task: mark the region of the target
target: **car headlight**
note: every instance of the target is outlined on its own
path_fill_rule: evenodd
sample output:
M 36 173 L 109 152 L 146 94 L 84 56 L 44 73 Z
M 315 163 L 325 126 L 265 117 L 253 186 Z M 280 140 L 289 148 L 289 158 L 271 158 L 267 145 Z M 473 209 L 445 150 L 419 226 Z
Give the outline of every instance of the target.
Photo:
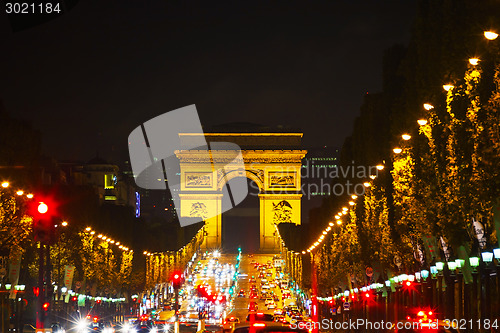
M 152 333 L 158 333 L 158 331 L 156 327 L 152 327 L 154 328 L 151 328 L 149 332 Z
M 76 328 L 77 332 L 86 332 L 89 323 L 84 319 L 80 319 L 76 324 Z

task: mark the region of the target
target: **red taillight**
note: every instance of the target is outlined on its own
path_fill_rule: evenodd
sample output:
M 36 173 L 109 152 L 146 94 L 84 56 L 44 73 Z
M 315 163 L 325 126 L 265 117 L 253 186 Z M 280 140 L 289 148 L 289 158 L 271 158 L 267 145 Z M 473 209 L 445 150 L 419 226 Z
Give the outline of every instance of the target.
M 95 324 L 98 320 L 98 317 L 96 316 L 94 318 L 93 316 L 93 321 Z
M 264 327 L 267 325 L 264 323 L 255 323 L 254 322 L 253 327 Z

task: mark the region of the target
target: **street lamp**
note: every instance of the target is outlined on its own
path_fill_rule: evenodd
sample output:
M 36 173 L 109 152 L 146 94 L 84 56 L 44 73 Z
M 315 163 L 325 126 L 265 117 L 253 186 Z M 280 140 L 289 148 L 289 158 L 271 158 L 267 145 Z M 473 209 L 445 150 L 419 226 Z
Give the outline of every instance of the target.
M 20 190 L 19 190 L 15 193 L 19 196 L 20 196 L 24 194 L 24 191 Z
M 5 188 L 9 187 L 10 184 L 8 184 L 10 183 L 5 181 L 1 183 L 1 185 L 4 189 Z
M 483 252 L 481 253 L 482 259 L 486 264 L 487 264 L 491 263 L 493 260 L 493 253 L 491 252 Z
M 444 86 L 443 84 L 443 88 L 445 91 L 449 91 L 454 88 L 454 86 L 450 84 L 445 84 Z
M 425 126 L 427 124 L 427 120 L 425 119 L 421 119 L 417 120 L 417 123 L 421 126 Z
M 498 34 L 492 31 L 484 31 L 484 35 L 486 39 L 491 40 L 495 40 L 498 36 Z
M 475 66 L 478 65 L 478 64 L 480 60 L 477 58 L 470 58 L 469 61 L 470 64 Z
M 393 152 L 396 154 L 398 154 L 402 152 L 402 149 L 398 147 L 397 147 L 393 149 Z
M 474 272 L 479 265 L 479 257 L 470 257 L 469 260 L 470 265 L 474 270 Z
M 426 280 L 427 279 L 429 275 L 429 271 L 427 270 L 422 270 L 420 273 L 422 277 L 424 280 L 425 282 Z
M 442 262 L 436 262 L 436 264 L 435 265 L 439 273 L 440 272 L 444 269 L 444 263 Z
M 496 260 L 499 261 L 500 264 L 500 248 L 495 248 L 497 249 L 493 249 L 493 253 Z
M 376 166 L 377 170 L 381 171 L 382 170 L 384 169 L 384 165 L 380 164 Z
M 402 139 L 406 141 L 407 141 L 411 139 L 411 135 L 407 134 L 402 134 Z
M 454 261 L 449 261 L 447 264 L 450 271 L 452 271 L 452 272 L 456 270 L 457 266 L 457 263 Z
M 428 103 L 424 103 L 423 105 L 424 109 L 428 111 L 434 108 L 434 106 Z

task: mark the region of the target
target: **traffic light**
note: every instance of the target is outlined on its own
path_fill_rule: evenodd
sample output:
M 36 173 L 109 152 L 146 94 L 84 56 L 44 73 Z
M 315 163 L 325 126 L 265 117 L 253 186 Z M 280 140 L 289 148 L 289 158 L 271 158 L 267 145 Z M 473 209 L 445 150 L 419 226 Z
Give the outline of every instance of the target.
M 50 304 L 49 302 L 45 302 L 42 306 L 42 307 L 44 311 L 44 312 L 48 312 L 49 308 L 50 308 Z
M 71 299 L 71 301 L 76 302 L 77 300 L 77 296 L 73 296 Z
M 35 237 L 35 241 L 40 241 L 41 243 L 50 245 L 55 243 L 57 240 L 57 232 L 56 228 L 57 220 L 53 211 L 50 202 L 40 201 L 32 211 L 33 219 L 33 228 Z
M 182 273 L 180 272 L 174 272 L 172 275 L 172 282 L 174 289 L 178 289 L 181 287 L 182 283 Z

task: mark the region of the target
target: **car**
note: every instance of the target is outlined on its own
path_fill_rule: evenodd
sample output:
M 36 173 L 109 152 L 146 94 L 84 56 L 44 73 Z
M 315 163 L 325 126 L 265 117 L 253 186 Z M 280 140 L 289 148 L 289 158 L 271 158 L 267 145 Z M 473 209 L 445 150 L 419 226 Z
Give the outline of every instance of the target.
M 267 305 L 274 302 L 272 298 L 266 298 L 265 301 L 265 305 Z
M 274 316 L 271 314 L 269 314 L 261 312 L 252 312 L 248 314 L 246 318 L 246 322 L 256 322 L 254 321 L 266 322 L 266 321 L 270 322 L 274 321 Z
M 53 323 L 50 325 L 50 329 L 51 327 L 53 333 L 65 333 L 65 329 L 60 325 L 62 324 L 57 323 Z
M 227 318 L 226 318 L 223 323 L 223 332 L 229 332 L 233 330 L 236 324 L 239 324 L 240 322 L 239 318 L 232 316 Z
M 258 310 L 258 306 L 257 302 L 253 301 L 252 300 L 249 304 L 248 310 L 251 311 L 256 311 Z
M 153 321 L 149 320 L 139 320 L 135 323 L 133 331 L 131 332 L 138 333 L 150 333 L 151 330 L 156 327 L 156 326 Z
M 268 310 L 273 309 L 277 308 L 276 307 L 276 305 L 273 301 L 272 303 L 267 304 L 267 308 Z
M 238 294 L 238 297 L 245 297 L 245 291 L 242 289 L 241 289 Z
M 401 321 L 392 325 L 386 332 L 389 333 L 426 333 L 430 332 L 435 333 L 458 333 L 460 332 L 455 323 L 447 321 L 437 320 L 438 319 L 425 322 L 421 322 L 413 320 Z
M 241 324 L 237 325 L 232 333 L 256 333 L 275 332 L 304 333 L 308 333 L 308 330 L 304 329 L 294 329 L 288 326 L 285 326 L 279 323 L 271 322 L 256 322 L 252 323 Z

